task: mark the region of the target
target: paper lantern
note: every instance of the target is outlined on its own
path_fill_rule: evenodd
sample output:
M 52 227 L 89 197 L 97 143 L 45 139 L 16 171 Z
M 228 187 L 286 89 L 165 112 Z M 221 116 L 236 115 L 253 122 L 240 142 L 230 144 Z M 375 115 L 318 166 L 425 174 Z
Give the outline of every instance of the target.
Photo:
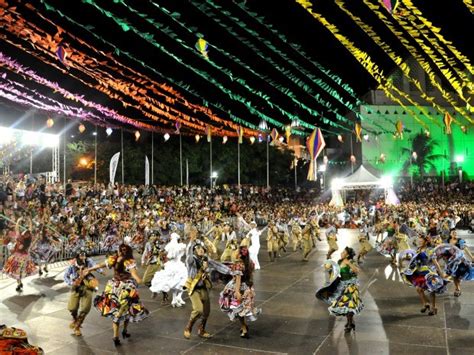
M 166 134 L 165 132 L 164 137 L 165 142 L 169 140 L 170 138 L 170 136 L 167 132 Z
M 86 127 L 82 124 L 80 124 L 78 128 L 79 132 L 82 133 L 86 130 Z
M 109 127 L 107 129 L 106 127 L 106 132 L 107 136 L 110 136 L 112 134 L 113 130 Z
M 195 136 L 195 140 L 197 144 L 198 143 L 200 139 L 200 135 L 196 134 Z
M 341 135 L 338 135 L 337 138 L 339 142 L 343 143 L 343 139 Z
M 222 143 L 225 144 L 227 143 L 228 139 L 228 138 L 229 137 L 225 136 L 224 135 Z
M 50 128 L 54 125 L 54 120 L 52 118 L 48 118 L 46 122 L 47 127 Z
M 140 133 L 138 130 L 134 132 L 136 133 L 134 134 L 136 141 L 138 141 L 140 137 Z
M 255 140 L 255 138 L 256 137 L 252 136 L 248 139 L 250 139 L 251 144 L 254 144 Z
M 356 157 L 353 155 L 351 155 L 350 158 L 351 163 L 355 163 L 356 161 Z

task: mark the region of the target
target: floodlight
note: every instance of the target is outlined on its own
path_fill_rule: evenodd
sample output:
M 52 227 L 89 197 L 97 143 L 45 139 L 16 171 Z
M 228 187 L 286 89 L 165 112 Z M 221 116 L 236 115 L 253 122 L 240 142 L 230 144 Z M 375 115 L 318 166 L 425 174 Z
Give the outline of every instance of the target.
M 335 178 L 331 181 L 331 185 L 332 189 L 338 190 L 341 186 L 342 188 L 343 183 L 343 179 L 339 178 Z
M 393 186 L 393 177 L 389 175 L 385 175 L 384 177 L 383 175 L 380 181 L 380 186 L 384 188 L 389 188 Z

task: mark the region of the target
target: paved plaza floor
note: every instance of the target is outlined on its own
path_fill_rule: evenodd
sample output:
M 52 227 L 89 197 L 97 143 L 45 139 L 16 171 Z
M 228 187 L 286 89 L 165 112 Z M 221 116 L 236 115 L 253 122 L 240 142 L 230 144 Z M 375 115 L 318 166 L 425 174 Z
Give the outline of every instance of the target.
M 191 309 L 189 300 L 181 310 L 161 305 L 160 299 L 151 299 L 151 294 L 147 288 L 140 286 L 141 299 L 151 312 L 151 317 L 128 328 L 133 337 L 122 341 L 122 346 L 115 348 L 112 341 L 111 320 L 102 317 L 93 309 L 84 323 L 82 338 L 72 335 L 69 328 L 70 316 L 66 308 L 70 289 L 62 281 L 65 263 L 57 265 L 47 276 L 27 278 L 23 294 L 16 294 L 13 280 L 0 280 L 0 322 L 27 330 L 30 342 L 43 348 L 47 354 L 56 355 L 83 354 L 199 354 L 264 354 L 273 353 L 314 354 L 474 354 L 474 282 L 464 283 L 461 298 L 453 297 L 453 285 L 449 285 L 449 292 L 439 297 L 437 315 L 431 317 L 420 313 L 420 304 L 415 290 L 403 284 L 396 268 L 389 265 L 389 261 L 374 251 L 369 254 L 360 274 L 361 290 L 365 308 L 355 319 L 356 333 L 344 334 L 345 319 L 330 316 L 326 305 L 314 297 L 316 288 L 323 284 L 324 277 L 321 266 L 327 251 L 327 242 L 319 242 L 308 263 L 301 262 L 301 252 L 288 252 L 275 262 L 269 263 L 263 239 L 260 254 L 262 270 L 256 271 L 254 277 L 258 306 L 264 310 L 257 322 L 250 324 L 250 339 L 240 339 L 239 324 L 230 322 L 217 306 L 218 296 L 224 285 L 216 284 L 211 293 L 212 307 L 207 329 L 215 336 L 208 340 L 199 339 L 195 332 L 191 340 L 184 339 L 182 333 Z M 339 241 L 340 250 L 348 244 L 358 249 L 355 231 L 341 230 Z M 100 278 L 102 289 L 111 272 Z M 474 235 L 464 236 L 471 246 L 474 242 Z

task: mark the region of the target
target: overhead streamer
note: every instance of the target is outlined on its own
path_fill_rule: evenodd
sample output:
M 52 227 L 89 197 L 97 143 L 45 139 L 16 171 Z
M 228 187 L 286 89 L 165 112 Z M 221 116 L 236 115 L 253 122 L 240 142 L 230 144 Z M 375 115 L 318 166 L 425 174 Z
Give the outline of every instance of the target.
M 446 101 L 459 113 L 467 120 L 472 123 L 474 122 L 469 116 L 463 108 L 459 107 L 455 100 L 448 91 L 447 92 L 437 80 L 429 62 L 424 59 L 422 55 L 419 54 L 415 46 L 411 45 L 409 41 L 404 36 L 403 32 L 398 31 L 384 14 L 380 10 L 380 6 L 373 4 L 367 0 L 363 0 L 366 5 L 373 11 L 392 33 L 396 35 L 404 46 L 411 54 L 426 73 L 432 85 L 438 89 Z M 403 23 L 405 27 L 409 27 L 406 21 L 395 18 L 400 24 Z M 470 103 L 462 96 L 459 97 L 468 104 Z M 456 120 L 455 122 L 459 124 Z M 411 35 L 410 32 L 407 31 Z
M 421 83 L 410 75 L 410 69 L 401 56 L 397 55 L 390 45 L 383 41 L 381 37 L 374 31 L 372 27 L 350 12 L 341 0 L 336 0 L 336 3 L 342 11 L 350 17 L 372 41 L 378 45 L 397 65 L 401 70 L 405 77 L 417 88 L 420 93 L 422 98 L 436 109 L 442 114 L 446 110 L 435 103 L 434 98 L 427 95 L 427 94 L 423 89 Z M 423 106 L 419 105 L 420 111 L 430 120 L 435 124 L 440 125 L 437 121 L 430 117 L 428 112 Z
M 208 43 L 208 45 L 234 62 L 246 69 L 261 80 L 292 100 L 297 106 L 304 109 L 313 116 L 322 115 L 318 111 L 307 106 L 305 104 L 298 100 L 298 96 L 292 92 L 289 88 L 284 87 L 272 79 L 265 76 L 252 69 L 252 67 L 243 62 L 241 59 L 212 43 Z M 320 98 L 320 95 L 311 90 L 308 86 L 304 84 L 301 80 L 291 77 L 291 73 L 287 73 L 284 68 L 281 68 L 277 63 L 273 62 L 272 65 L 283 73 L 287 79 L 288 78 L 293 81 L 296 80 L 296 84 L 301 88 L 308 93 L 309 96 L 320 104 L 327 108 L 328 111 L 334 114 L 339 121 L 349 123 L 351 122 L 332 108 L 331 104 Z M 194 31 L 176 18 L 178 17 L 170 15 L 170 12 L 152 1 L 151 3 L 181 27 L 190 33 L 194 34 Z M 323 117 L 322 119 L 323 123 L 349 131 L 349 128 L 333 122 L 328 119 Z M 304 126 L 309 128 L 304 121 L 293 115 L 292 120 L 296 119 Z M 255 51 L 253 52 L 263 59 L 268 61 L 268 58 Z M 221 22 L 216 21 L 220 26 L 228 30 L 227 26 L 224 26 Z M 228 31 L 233 35 L 238 37 L 236 32 Z M 121 3 L 130 8 L 130 7 L 123 2 Z M 139 14 L 141 16 L 147 16 L 144 14 Z M 206 12 L 205 14 L 209 16 Z
M 404 0 L 401 5 L 408 10 L 411 16 L 407 17 L 410 22 L 414 23 L 415 18 L 421 23 L 416 26 L 417 30 L 438 50 L 443 57 L 453 68 L 464 81 L 470 82 L 469 78 L 464 74 L 463 69 L 457 67 L 457 62 L 444 51 L 443 44 L 453 54 L 457 61 L 463 65 L 471 74 L 474 74 L 474 69 L 471 64 L 468 57 L 464 55 L 449 41 L 445 39 L 441 32 L 441 28 L 434 26 L 433 23 L 425 18 L 420 10 L 415 6 L 411 0 Z
M 65 98 L 79 103 L 87 107 L 95 109 L 103 115 L 120 122 L 140 128 L 145 130 L 161 132 L 157 127 L 131 119 L 120 114 L 115 111 L 100 104 L 87 100 L 83 96 L 71 92 L 61 87 L 58 83 L 52 82 L 40 76 L 34 71 L 25 66 L 21 65 L 11 58 L 7 56 L 2 52 L 0 52 L 0 67 L 5 67 L 10 70 L 26 77 L 59 93 Z
M 141 112 L 144 116 L 149 118 L 154 121 L 166 124 L 177 118 L 169 113 L 170 110 L 163 110 L 155 107 L 154 111 L 159 114 L 168 118 L 170 121 L 149 113 L 142 110 L 141 105 L 137 105 L 126 103 L 125 101 L 121 101 L 124 107 L 132 107 Z M 59 70 L 62 70 L 53 62 L 49 61 L 44 57 L 30 51 L 20 45 L 9 40 L 2 36 L 0 36 L 4 41 L 28 53 L 41 61 L 54 67 Z M 86 86 L 99 91 L 107 95 L 112 99 L 118 99 L 118 96 L 107 89 L 93 85 L 76 76 L 69 72 L 68 71 L 68 76 L 77 80 Z M 180 116 L 186 118 L 186 125 L 196 130 L 203 130 L 204 126 L 189 122 L 189 116 L 180 114 Z M 39 48 L 40 39 L 37 39 L 36 44 L 36 48 Z M 73 66 L 72 55 L 69 64 L 72 68 Z M 15 24 L 15 28 L 19 28 L 19 20 Z M 48 54 L 52 54 L 47 49 L 43 50 Z M 224 136 L 227 132 L 223 131 L 222 133 Z M 146 103 L 142 105 L 149 106 Z M 163 104 L 161 104 L 163 108 L 165 108 Z
M 258 129 L 257 126 L 233 114 L 231 110 L 227 109 L 220 103 L 215 103 L 203 98 L 198 92 L 192 89 L 190 84 L 177 81 L 170 77 L 165 76 L 154 67 L 149 65 L 142 60 L 137 58 L 126 51 L 122 50 L 112 43 L 103 39 L 103 38 L 99 36 L 87 26 L 78 22 L 66 15 L 44 0 L 39 0 L 45 7 L 47 11 L 52 11 L 72 24 L 79 27 L 96 39 L 110 47 L 116 55 L 123 55 L 134 62 L 139 64 L 148 70 L 177 86 L 179 88 L 202 101 L 204 106 L 211 106 L 227 115 L 235 122 L 253 129 Z M 262 115 L 256 112 L 255 115 L 262 119 L 263 119 Z M 112 55 L 108 55 L 108 58 L 113 59 Z
M 471 0 L 463 0 L 463 4 L 464 3 L 471 13 L 472 15 L 474 12 L 474 8 L 473 1 Z
M 403 103 L 401 99 L 392 94 L 392 91 L 402 98 L 406 100 L 414 106 L 418 106 L 418 104 L 411 99 L 407 94 L 399 90 L 386 79 L 377 65 L 373 62 L 368 54 L 356 47 L 353 43 L 340 33 L 339 29 L 334 25 L 330 23 L 321 15 L 313 11 L 311 2 L 304 0 L 294 0 L 304 8 L 330 32 L 359 62 L 380 85 L 386 96 L 398 104 L 411 114 L 414 119 L 423 127 L 427 129 L 428 127 L 424 121 L 419 118 L 417 114 Z
M 284 52 L 280 50 L 268 40 L 260 36 L 258 31 L 253 31 L 243 24 L 238 21 L 226 11 L 224 13 L 229 19 L 238 25 L 260 41 L 265 44 L 265 46 L 284 59 L 285 63 L 289 63 L 308 79 L 330 94 L 354 113 L 359 120 L 363 121 L 367 119 L 371 120 L 372 124 L 376 126 L 385 133 L 389 133 L 386 129 L 373 120 L 361 114 L 358 107 L 364 107 L 366 111 L 370 111 L 369 104 L 356 95 L 354 91 L 348 83 L 344 83 L 340 77 L 326 68 L 318 62 L 314 60 L 298 45 L 289 41 L 283 34 L 264 22 L 264 17 L 247 9 L 243 3 L 232 2 L 239 8 L 267 30 L 274 34 L 282 43 L 291 48 L 293 52 L 310 64 L 326 77 L 332 81 L 356 102 L 344 101 L 344 98 L 337 91 L 324 81 L 316 77 L 313 71 L 309 71 L 299 65 Z M 210 0 L 206 1 L 219 9 L 221 8 Z M 392 124 L 395 123 L 386 117 L 382 116 L 383 119 Z M 254 46 L 250 48 L 257 49 Z M 253 46 L 250 42 L 249 46 Z
M 277 63 L 267 56 L 263 55 L 256 47 L 247 40 L 236 33 L 231 27 L 226 25 L 210 12 L 203 10 L 206 5 L 192 1 L 190 2 L 201 12 L 208 17 L 212 19 L 229 33 L 239 40 L 253 51 L 257 56 L 270 63 L 271 67 L 275 68 L 289 80 L 291 81 L 304 91 L 314 100 L 327 109 L 327 111 L 335 115 L 336 119 L 342 122 L 350 123 L 350 120 L 338 113 L 336 109 L 332 107 L 331 103 L 323 99 L 320 94 L 311 89 L 302 79 L 297 77 L 290 71 Z M 314 116 L 322 115 L 316 110 L 308 107 L 297 99 L 298 96 L 289 89 L 281 85 L 272 79 L 263 77 L 252 69 L 251 67 L 244 63 L 237 57 L 211 43 L 210 46 L 216 49 L 253 73 L 258 76 L 283 94 L 287 96 L 301 108 L 305 109 L 309 113 Z M 330 89 L 329 85 L 319 80 L 318 85 L 330 95 L 344 105 L 346 104 L 339 98 L 336 91 Z M 174 21 L 179 23 L 184 27 L 189 30 L 186 26 L 180 23 L 177 19 L 173 17 Z M 326 118 L 322 118 L 325 124 L 331 124 Z M 248 29 L 237 21 L 238 24 L 248 31 Z M 156 7 L 163 8 L 152 2 Z M 344 130 L 349 130 L 346 126 Z
M 117 98 L 116 94 L 111 92 L 108 88 L 120 91 L 129 96 L 133 97 L 140 105 L 127 104 L 125 100 L 121 100 L 124 107 L 133 107 L 139 110 L 143 107 L 147 108 L 158 114 L 167 116 L 168 120 L 172 121 L 179 117 L 187 121 L 193 120 L 201 125 L 202 127 L 193 124 L 193 129 L 203 130 L 204 123 L 167 105 L 175 103 L 175 99 L 168 95 L 164 96 L 167 104 L 153 100 L 148 93 L 151 87 L 141 88 L 134 84 L 144 81 L 138 78 L 133 82 L 123 82 L 115 77 L 104 78 L 99 74 L 109 75 L 99 64 L 104 64 L 104 61 L 100 62 L 94 58 L 89 58 L 83 53 L 73 49 L 71 57 L 72 65 L 77 69 L 92 77 L 104 87 L 92 86 L 76 76 L 75 78 L 87 85 L 104 93 L 112 98 Z M 15 24 L 9 27 L 19 35 L 27 36 L 31 42 L 35 43 L 35 48 L 39 48 L 40 44 L 43 45 L 45 53 L 49 54 L 48 47 L 55 47 L 54 41 L 49 34 L 45 33 L 38 34 L 34 33 L 41 30 L 35 25 L 31 28 L 26 28 L 26 23 L 21 17 L 9 18 Z M 236 125 L 230 121 L 227 121 L 214 116 L 211 112 L 206 112 L 211 119 L 232 128 Z M 186 107 L 195 111 L 199 109 L 198 105 L 191 106 L 184 101 Z M 157 120 L 156 118 L 146 111 L 142 113 L 149 118 Z M 55 34 L 54 39 L 60 43 L 63 40 Z M 59 27 L 57 27 L 59 33 L 65 32 Z M 34 10 L 29 3 L 26 8 Z M 119 68 L 118 72 L 124 76 L 124 73 Z M 165 85 L 164 89 L 170 91 L 169 87 Z M 256 131 L 250 131 L 255 135 L 259 132 Z M 221 136 L 227 133 L 222 131 Z M 53 24 L 49 19 L 47 22 Z M 68 75 L 73 76 L 69 71 Z M 151 104 L 145 101 L 151 101 Z M 105 55 L 102 51 L 101 55 Z
M 274 119 L 252 106 L 251 101 L 238 94 L 234 93 L 204 71 L 184 62 L 180 57 L 166 49 L 163 45 L 157 42 L 150 33 L 143 33 L 125 20 L 102 8 L 96 4 L 94 0 L 87 0 L 85 3 L 92 5 L 97 10 L 114 21 L 124 32 L 131 31 L 183 66 L 209 82 L 228 95 L 233 100 L 244 104 L 249 112 L 256 114 L 266 121 L 278 127 L 284 127 L 284 124 Z M 242 86 L 255 95 L 263 99 L 266 104 L 277 109 L 282 114 L 291 119 L 292 115 L 277 105 L 269 101 L 269 97 L 265 94 L 251 88 L 240 80 L 235 80 Z M 178 41 L 181 46 L 191 50 L 194 55 L 201 57 L 193 48 L 183 43 Z M 210 59 L 205 61 L 217 69 L 224 70 Z M 232 73 L 223 71 L 228 76 L 232 79 Z M 161 31 L 171 38 L 174 38 L 168 33 Z M 305 135 L 304 132 L 294 132 L 301 135 Z M 313 127 L 313 125 L 307 124 L 308 128 Z

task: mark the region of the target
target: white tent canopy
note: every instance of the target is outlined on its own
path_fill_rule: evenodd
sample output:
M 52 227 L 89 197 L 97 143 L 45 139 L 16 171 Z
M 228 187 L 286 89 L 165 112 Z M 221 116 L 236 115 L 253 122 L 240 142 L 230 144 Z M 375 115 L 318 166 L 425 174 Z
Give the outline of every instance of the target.
M 332 185 L 332 189 L 343 190 L 364 189 L 379 188 L 387 182 L 383 179 L 378 178 L 372 174 L 362 165 L 361 165 L 354 173 L 342 179 L 334 179 Z
M 332 205 L 339 206 L 343 206 L 344 200 L 341 194 L 341 191 L 350 190 L 361 190 L 384 189 L 386 203 L 391 204 L 400 204 L 393 190 L 393 186 L 392 179 L 389 177 L 378 178 L 367 170 L 362 164 L 354 173 L 344 178 L 335 178 L 332 182 L 331 186 L 332 192 L 332 199 L 330 203 Z

